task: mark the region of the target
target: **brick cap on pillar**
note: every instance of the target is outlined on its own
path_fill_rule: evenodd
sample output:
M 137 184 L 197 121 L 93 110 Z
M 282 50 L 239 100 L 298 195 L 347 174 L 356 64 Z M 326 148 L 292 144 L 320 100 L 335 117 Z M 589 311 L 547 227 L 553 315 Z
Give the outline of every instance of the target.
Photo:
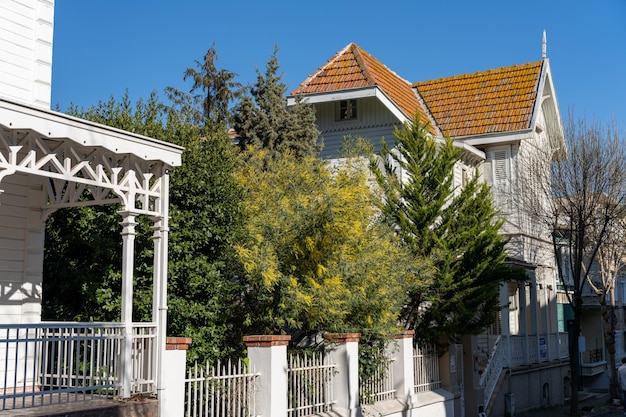
M 335 343 L 359 342 L 361 335 L 360 333 L 324 333 L 324 339 L 329 342 Z
M 402 332 L 395 336 L 395 339 L 400 339 L 411 338 L 414 336 L 415 332 L 415 330 L 406 330 Z
M 247 347 L 262 347 L 283 346 L 287 345 L 291 339 L 291 335 L 251 335 L 243 337 L 243 339 Z
M 192 340 L 191 338 L 179 337 L 166 337 L 166 350 L 188 350 Z

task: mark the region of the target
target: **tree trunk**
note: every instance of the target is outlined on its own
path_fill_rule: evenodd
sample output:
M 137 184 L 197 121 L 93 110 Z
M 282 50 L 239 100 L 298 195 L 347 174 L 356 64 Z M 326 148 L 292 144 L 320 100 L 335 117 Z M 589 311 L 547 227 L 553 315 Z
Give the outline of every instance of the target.
M 612 399 L 621 399 L 620 393 L 618 388 L 617 371 L 615 357 L 616 350 L 615 347 L 615 329 L 616 325 L 615 320 L 614 306 L 610 305 L 607 305 L 605 296 L 600 297 L 601 312 L 604 326 L 604 339 L 606 348 L 608 355 L 607 361 L 610 374 L 609 393 Z
M 580 384 L 581 381 L 579 355 L 579 348 L 578 341 L 580 336 L 581 330 L 582 300 L 582 296 L 575 296 L 573 305 L 572 305 L 574 316 L 571 332 L 572 337 L 570 341 L 569 350 L 569 358 L 571 378 L 570 416 L 578 415 L 579 405 L 578 391 L 581 389 Z

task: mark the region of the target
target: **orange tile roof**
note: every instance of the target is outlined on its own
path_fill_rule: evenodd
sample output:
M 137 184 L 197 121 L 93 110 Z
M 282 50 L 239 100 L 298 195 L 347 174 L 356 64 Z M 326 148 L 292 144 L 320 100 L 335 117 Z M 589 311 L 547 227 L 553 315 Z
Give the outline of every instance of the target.
M 479 72 L 412 84 L 417 90 L 438 126 L 444 134 L 454 137 L 520 130 L 530 127 L 543 61 Z
M 426 111 L 420 102 L 410 83 L 400 77 L 379 61 L 354 43 L 351 43 L 338 52 L 324 65 L 311 75 L 296 89 L 291 93 L 294 95 L 299 93 L 304 94 L 331 92 L 376 86 L 392 100 L 408 118 L 413 118 L 418 111 L 422 121 L 430 120 Z

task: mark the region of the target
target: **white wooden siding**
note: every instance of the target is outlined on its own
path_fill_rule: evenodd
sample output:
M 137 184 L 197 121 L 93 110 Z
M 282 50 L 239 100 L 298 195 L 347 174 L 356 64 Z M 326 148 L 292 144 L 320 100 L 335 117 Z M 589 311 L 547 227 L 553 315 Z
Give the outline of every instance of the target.
M 357 119 L 348 121 L 337 120 L 338 110 L 338 102 L 321 103 L 315 105 L 316 110 L 317 126 L 324 144 L 321 157 L 327 159 L 340 157 L 342 145 L 345 137 L 349 135 L 355 137 L 360 136 L 366 138 L 374 145 L 376 150 L 380 150 L 381 140 L 383 136 L 389 145 L 393 147 L 394 135 L 394 126 L 400 126 L 401 122 L 377 99 L 373 97 L 357 99 Z
M 0 2 L 0 96 L 50 109 L 51 96 L 52 54 L 53 30 L 53 0 L 14 0 Z
M 41 210 L 43 195 L 42 188 L 37 177 L 29 177 L 22 175 L 12 175 L 4 178 L 0 185 L 4 192 L 0 193 L 0 297 L 4 300 L 0 314 L 0 323 L 35 323 L 41 320 L 41 291 L 43 264 L 44 224 L 41 219 Z

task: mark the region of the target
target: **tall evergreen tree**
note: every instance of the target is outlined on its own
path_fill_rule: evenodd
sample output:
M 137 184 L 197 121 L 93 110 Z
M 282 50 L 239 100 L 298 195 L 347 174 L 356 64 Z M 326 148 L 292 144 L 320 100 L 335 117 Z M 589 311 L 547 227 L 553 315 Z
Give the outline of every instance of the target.
M 214 43 L 208 50 L 203 61 L 195 61 L 196 68 L 186 68 L 184 75 L 184 81 L 191 80 L 193 83 L 189 93 L 170 87 L 166 87 L 166 93 L 171 102 L 179 106 L 179 110 L 191 116 L 190 121 L 195 125 L 201 126 L 218 122 L 230 124 L 231 120 L 230 102 L 233 101 L 241 88 L 241 84 L 235 80 L 237 74 L 223 68 L 218 68 L 216 64 L 219 57 Z M 184 102 L 186 111 L 180 106 Z
M 239 142 L 242 148 L 252 144 L 258 149 L 262 148 L 269 149 L 271 156 L 290 150 L 298 157 L 307 156 L 316 156 L 322 148 L 318 140 L 319 133 L 315 125 L 315 115 L 313 107 L 304 103 L 298 97 L 297 104 L 290 109 L 286 108 L 286 96 L 287 86 L 281 80 L 283 74 L 279 74 L 278 49 L 276 48 L 268 63 L 264 74 L 257 70 L 257 80 L 254 85 L 244 90 L 239 102 L 234 110 L 234 128 L 240 137 Z
M 393 150 L 384 142 L 379 156 L 371 154 L 370 167 L 385 197 L 382 211 L 414 255 L 431 259 L 434 264 L 434 276 L 428 288 L 410 291 L 400 317 L 406 328 L 415 329 L 418 337 L 435 342 L 443 336 L 452 336 L 456 334 L 476 334 L 492 322 L 499 307 L 498 303 L 499 285 L 511 271 L 502 263 L 505 259 L 505 240 L 498 232 L 503 223 L 493 205 L 490 188 L 479 179 L 478 171 L 460 190 L 453 187 L 454 169 L 462 154 L 450 137 L 439 143 L 429 134 L 427 124 L 406 123 L 403 128 L 395 130 L 395 146 Z

